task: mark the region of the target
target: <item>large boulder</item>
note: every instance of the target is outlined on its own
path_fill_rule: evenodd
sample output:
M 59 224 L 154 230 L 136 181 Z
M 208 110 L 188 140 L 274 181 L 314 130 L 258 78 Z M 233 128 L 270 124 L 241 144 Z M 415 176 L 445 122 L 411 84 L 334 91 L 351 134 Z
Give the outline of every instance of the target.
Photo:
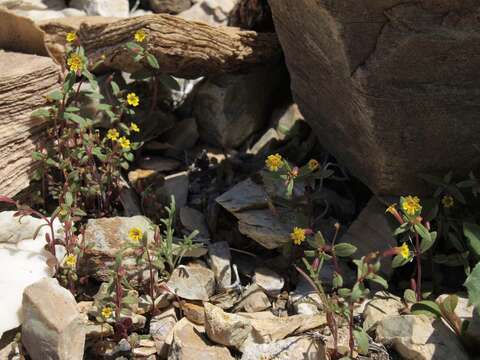
M 480 107 L 480 56 L 480 30 L 477 20 L 480 4 L 477 0 L 426 0 L 411 2 L 400 0 L 338 1 L 316 0 L 270 0 L 274 20 L 290 73 L 294 96 L 303 114 L 319 135 L 322 143 L 343 163 L 375 192 L 381 194 L 397 194 L 428 191 L 418 176 L 422 173 L 441 174 L 453 169 L 459 172 L 470 170 L 478 153 L 474 146 L 478 141 L 480 126 L 477 118 Z

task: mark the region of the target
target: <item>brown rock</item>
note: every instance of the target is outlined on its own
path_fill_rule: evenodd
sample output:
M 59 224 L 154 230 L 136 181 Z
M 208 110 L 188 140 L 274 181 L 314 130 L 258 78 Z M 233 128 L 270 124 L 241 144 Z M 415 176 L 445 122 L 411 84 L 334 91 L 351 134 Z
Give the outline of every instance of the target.
M 192 0 L 150 0 L 150 8 L 156 13 L 162 13 L 177 14 L 190 8 L 192 4 Z
M 172 307 L 160 314 L 152 317 L 150 324 L 150 334 L 154 340 L 157 351 L 161 358 L 166 358 L 170 346 L 172 341 L 174 327 L 177 322 L 177 318 L 176 313 L 174 308 Z
M 1 134 L 0 143 L 0 194 L 8 196 L 13 196 L 28 186 L 34 164 L 31 153 L 35 150 L 45 126 L 44 122 L 38 119 L 34 119 L 30 116 L 32 112 L 45 104 L 44 95 L 52 91 L 58 86 L 59 74 L 58 68 L 50 58 L 9 52 L 0 52 L 0 130 Z M 0 24 L 0 32 L 2 32 L 2 24 Z M 0 48 L 2 46 L 0 38 Z
M 389 195 L 421 192 L 426 190 L 418 174 L 443 174 L 451 170 L 466 172 L 472 168 L 478 153 L 473 144 L 477 143 L 480 124 L 476 119 L 480 102 L 480 78 L 479 72 L 480 32 L 476 18 L 480 9 L 480 2 L 473 0 L 458 1 L 454 0 L 407 2 L 400 0 L 368 1 L 287 0 L 283 1 L 271 0 L 270 3 L 276 28 L 290 72 L 294 97 L 307 121 L 312 125 L 321 139 L 321 143 L 376 193 Z

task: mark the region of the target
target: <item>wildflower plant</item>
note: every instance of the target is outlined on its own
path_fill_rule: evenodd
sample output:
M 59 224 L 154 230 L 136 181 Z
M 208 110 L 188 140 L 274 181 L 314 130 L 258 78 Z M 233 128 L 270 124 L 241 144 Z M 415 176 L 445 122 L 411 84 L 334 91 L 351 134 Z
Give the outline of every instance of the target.
M 51 196 L 61 204 L 71 203 L 75 208 L 84 209 L 83 213 L 77 212 L 77 216 L 93 215 L 102 216 L 113 212 L 118 192 L 121 169 L 129 169 L 129 162 L 133 161 L 133 152 L 141 145 L 131 136 L 140 130 L 134 120 L 135 113 L 133 108 L 139 104 L 140 100 L 136 94 L 123 92 L 114 81 L 110 81 L 114 98 L 111 104 L 103 103 L 104 98 L 99 91 L 99 87 L 94 75 L 88 70 L 99 65 L 90 63 L 76 33 L 68 33 L 66 39 L 68 44 L 66 50 L 66 71 L 61 88 L 50 93 L 45 97 L 49 106 L 35 111 L 31 116 L 48 122 L 47 137 L 32 157 L 40 163 L 34 178 L 41 180 L 44 198 Z M 96 116 L 92 118 L 81 116 L 81 97 L 88 97 L 99 101 Z M 111 128 L 105 133 L 100 129 L 99 114 L 104 114 L 109 119 Z M 84 85 L 89 83 L 89 91 Z

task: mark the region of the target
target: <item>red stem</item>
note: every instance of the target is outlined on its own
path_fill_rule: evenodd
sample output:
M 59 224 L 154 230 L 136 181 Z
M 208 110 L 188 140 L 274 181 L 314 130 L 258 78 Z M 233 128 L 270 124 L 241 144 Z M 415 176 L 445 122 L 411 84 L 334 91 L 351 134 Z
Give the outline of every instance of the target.
M 422 271 L 421 264 L 421 259 L 420 244 L 419 237 L 418 233 L 415 233 L 415 237 L 416 245 L 415 243 L 416 248 L 416 252 L 417 272 L 417 278 L 416 291 L 417 301 L 421 301 L 422 297 L 421 286 Z

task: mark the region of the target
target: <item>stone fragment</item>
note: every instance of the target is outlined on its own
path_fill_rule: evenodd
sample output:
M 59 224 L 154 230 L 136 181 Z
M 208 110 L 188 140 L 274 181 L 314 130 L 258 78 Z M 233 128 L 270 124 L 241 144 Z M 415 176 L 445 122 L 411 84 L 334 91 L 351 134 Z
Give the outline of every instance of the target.
M 269 114 L 281 75 L 272 67 L 268 69 L 263 68 L 246 74 L 222 75 L 200 84 L 194 100 L 194 115 L 197 121 L 201 140 L 212 145 L 230 149 L 238 147 L 254 133 L 262 128 L 268 121 Z
M 279 359 L 298 360 L 326 360 L 329 358 L 326 354 L 325 346 L 322 341 L 307 337 L 296 336 L 286 338 L 286 339 L 263 344 L 253 344 L 246 347 L 242 355 L 241 360 Z
M 128 17 L 129 13 L 129 0 L 117 0 L 113 1 L 107 0 L 71 0 L 69 6 L 77 9 L 86 11 L 87 14 L 91 16 L 116 17 Z
M 237 303 L 234 309 L 235 311 L 244 309 L 247 312 L 251 313 L 260 312 L 265 310 L 271 307 L 272 305 L 268 297 L 260 286 L 254 283 L 247 288 L 242 295 L 242 298 L 239 303 Z
M 207 303 L 204 304 L 205 310 L 205 329 L 208 336 L 212 341 L 222 345 L 234 347 L 240 349 L 243 344 L 250 335 L 252 328 L 251 322 L 247 319 L 238 315 L 226 313 L 218 307 Z
M 228 242 L 222 241 L 209 244 L 208 249 L 210 264 L 212 271 L 214 272 L 217 285 L 217 288 L 222 290 L 228 288 L 231 284 L 232 279 L 231 270 L 231 255 L 230 248 Z
M 36 149 L 46 125 L 45 121 L 31 117 L 32 112 L 45 105 L 45 95 L 51 92 L 58 86 L 59 74 L 59 68 L 50 58 L 46 57 L 3 51 L 0 54 L 0 131 L 2 135 L 0 141 L 0 194 L 7 196 L 13 196 L 29 186 L 31 176 L 34 166 L 34 162 L 31 155 Z M 13 42 L 19 40 L 0 39 L 0 48 L 8 49 L 14 46 Z M 3 19 L 0 23 L 0 33 L 11 31 L 6 24 L 2 24 Z
M 272 270 L 264 267 L 256 268 L 253 280 L 254 284 L 255 283 L 265 290 L 268 295 L 273 297 L 279 295 L 284 286 L 285 282 L 283 278 L 278 274 Z
M 476 144 L 480 123 L 474 120 L 480 101 L 479 96 L 472 101 L 470 94 L 480 92 L 480 76 L 477 71 L 480 62 L 477 57 L 480 47 L 479 30 L 475 18 L 480 8 L 478 1 L 425 1 L 413 3 L 399 0 L 356 2 L 352 1 L 271 0 L 270 4 L 275 25 L 291 75 L 292 91 L 302 113 L 321 139 L 322 145 L 377 194 L 388 195 L 418 194 L 428 190 L 418 174 L 443 175 L 449 171 L 468 173 L 473 168 L 477 150 L 464 144 Z M 460 47 L 462 51 L 451 54 L 452 47 Z
M 56 279 L 43 279 L 25 289 L 22 305 L 23 309 L 22 342 L 33 360 L 79 360 L 83 359 L 85 340 L 85 326 L 76 306 L 75 298 L 69 291 L 59 285 Z
M 217 198 L 216 201 L 239 220 L 239 231 L 257 242 L 268 249 L 274 249 L 282 246 L 291 241 L 290 234 L 295 225 L 295 218 L 288 209 L 281 207 L 276 208 L 276 214 L 269 210 L 267 200 L 268 196 L 262 187 L 254 183 L 251 179 L 247 179 L 232 188 Z
M 364 309 L 363 314 L 364 321 L 363 324 L 363 329 L 366 331 L 370 331 L 375 328 L 378 323 L 384 319 L 389 317 L 399 315 L 401 310 L 405 308 L 405 306 L 399 297 L 389 293 L 385 292 L 376 292 L 372 299 L 368 301 Z
M 167 283 L 167 287 L 173 292 L 180 297 L 189 300 L 197 300 L 208 301 L 210 296 L 214 295 L 215 287 L 215 280 L 213 271 L 209 269 L 201 267 L 181 266 L 175 269 Z
M 172 346 L 167 360 L 189 360 L 193 359 L 210 360 L 234 360 L 227 348 L 222 346 L 214 345 L 207 338 L 203 327 L 193 324 L 183 317 L 177 324 L 174 329 L 173 340 Z
M 190 321 L 195 324 L 204 326 L 205 322 L 205 312 L 204 307 L 196 304 L 187 302 L 183 302 L 181 306 L 181 309 L 185 317 Z
M 149 332 L 153 339 L 154 340 L 157 352 L 161 358 L 166 358 L 170 346 L 172 341 L 173 334 L 173 330 L 177 321 L 176 310 L 172 307 L 158 315 L 153 316 L 151 320 L 150 325 Z
M 203 213 L 193 208 L 187 207 L 182 207 L 180 210 L 180 220 L 182 224 L 187 230 L 192 231 L 197 230 L 199 231 L 199 235 L 205 238 L 209 238 L 210 235 L 205 218 Z
M 165 204 L 170 204 L 170 199 L 172 195 L 176 198 L 175 199 L 177 209 L 185 206 L 187 202 L 188 198 L 188 193 L 189 179 L 188 172 L 183 172 L 177 173 L 165 177 L 165 182 L 160 188 L 156 189 L 156 191 Z
M 238 0 L 201 0 L 197 1 L 193 1 L 194 5 L 189 8 L 189 9 L 182 12 L 178 15 L 181 17 L 188 20 L 201 21 L 209 24 L 210 25 L 226 25 L 228 20 L 228 16 L 230 12 L 234 7 Z
M 32 20 L 37 23 L 40 22 L 48 20 L 62 18 L 66 16 L 63 11 L 51 10 L 18 10 L 14 12 L 17 15 L 28 18 Z
M 176 170 L 181 166 L 181 162 L 173 159 L 163 157 L 155 156 L 148 156 L 142 157 L 139 161 L 139 167 L 143 169 L 149 170 L 153 170 L 160 173 L 169 172 Z
M 190 117 L 186 119 L 182 120 L 176 124 L 162 136 L 161 140 L 167 143 L 175 148 L 175 149 L 184 151 L 193 148 L 197 142 L 199 138 L 198 127 L 195 118 Z
M 192 0 L 149 0 L 150 8 L 156 13 L 162 13 L 177 14 L 188 9 L 192 6 Z
M 387 220 L 388 215 L 384 213 L 388 206 L 380 202 L 376 197 L 372 197 L 365 208 L 362 211 L 358 217 L 349 228 L 346 234 L 342 236 L 339 242 L 349 243 L 357 247 L 357 251 L 354 255 L 356 259 L 373 252 L 378 251 L 382 252 L 393 247 L 397 246 L 397 242 L 393 235 L 393 230 Z M 381 262 L 380 274 L 388 279 L 393 271 L 390 257 L 384 257 Z
M 45 236 L 49 231 L 43 220 L 29 216 L 19 217 L 14 217 L 15 211 L 0 212 L 0 264 L 7 269 L 13 269 L 14 271 L 4 271 L 0 272 L 0 315 L 0 335 L 6 331 L 18 327 L 21 323 L 21 316 L 22 296 L 25 289 L 30 285 L 46 277 L 54 276 L 54 270 L 46 264 L 55 260 L 51 253 L 45 250 L 46 241 Z M 61 224 L 55 220 L 54 225 L 56 238 L 61 238 Z M 34 240 L 33 236 L 40 226 L 42 226 Z M 57 260 L 61 261 L 60 255 Z
M 441 320 L 433 320 L 424 315 L 397 315 L 388 317 L 377 323 L 376 334 L 376 341 L 386 345 L 391 345 L 404 359 L 411 360 L 426 360 L 445 359 L 466 360 L 470 358 L 463 349 L 461 344 L 455 334 L 443 324 Z

